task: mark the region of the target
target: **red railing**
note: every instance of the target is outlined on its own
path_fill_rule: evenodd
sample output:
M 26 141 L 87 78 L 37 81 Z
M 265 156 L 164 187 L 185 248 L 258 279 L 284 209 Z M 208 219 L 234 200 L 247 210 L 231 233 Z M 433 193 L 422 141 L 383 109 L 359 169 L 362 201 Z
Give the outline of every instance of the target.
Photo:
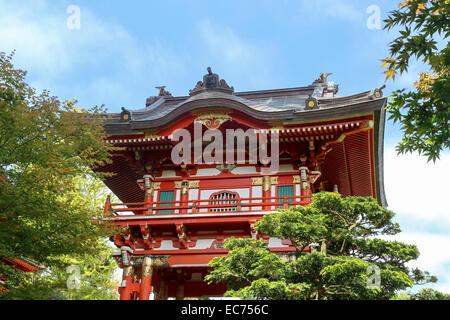
M 202 200 L 171 201 L 146 203 L 147 202 L 129 203 L 111 203 L 107 202 L 105 208 L 105 214 L 116 216 L 125 213 L 130 213 L 130 215 L 152 215 L 156 214 L 161 215 L 165 214 L 169 215 L 184 214 L 209 213 L 239 212 L 246 213 L 266 211 L 275 211 L 278 209 L 286 209 L 293 206 L 306 205 L 311 202 L 309 197 L 293 196 L 285 196 L 283 197 L 264 197 L 215 200 L 206 199 Z

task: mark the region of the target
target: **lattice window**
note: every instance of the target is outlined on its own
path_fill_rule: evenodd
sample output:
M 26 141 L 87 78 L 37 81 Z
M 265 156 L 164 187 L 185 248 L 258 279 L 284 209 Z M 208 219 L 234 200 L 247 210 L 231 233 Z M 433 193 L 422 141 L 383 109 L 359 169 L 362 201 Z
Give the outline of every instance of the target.
M 160 191 L 159 196 L 159 201 L 162 202 L 174 201 L 174 191 Z M 173 203 L 161 203 L 160 202 L 159 207 L 169 207 L 173 206 Z M 171 210 L 158 210 L 158 213 L 161 214 L 173 213 L 173 211 Z
M 221 192 L 215 193 L 211 195 L 210 200 L 210 205 L 214 205 L 215 207 L 210 208 L 211 213 L 212 212 L 232 212 L 236 211 L 236 206 L 225 206 L 225 207 L 222 205 L 228 205 L 232 204 L 237 205 L 239 200 L 239 196 L 237 193 L 228 191 L 223 191 Z
M 278 199 L 279 202 L 284 203 L 289 203 L 293 201 L 295 199 L 291 197 L 294 196 L 294 187 L 291 185 L 287 185 L 289 186 L 278 186 L 278 197 L 290 197 L 286 199 Z M 282 204 L 281 206 L 278 206 L 279 209 L 283 208 Z

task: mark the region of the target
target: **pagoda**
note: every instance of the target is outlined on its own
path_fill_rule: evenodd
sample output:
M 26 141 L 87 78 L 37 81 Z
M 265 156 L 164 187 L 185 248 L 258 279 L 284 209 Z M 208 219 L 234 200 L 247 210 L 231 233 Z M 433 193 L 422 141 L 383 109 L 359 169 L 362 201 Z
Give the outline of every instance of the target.
M 111 157 L 112 161 L 98 171 L 114 173 L 105 178 L 106 184 L 121 201 L 115 204 L 108 198 L 105 207 L 105 220 L 118 227 L 121 231 L 109 238 L 120 250 L 112 255 L 124 272 L 119 291 L 121 300 L 148 300 L 152 292 L 155 299 L 220 296 L 226 291 L 226 284 L 208 284 L 204 281 L 210 259 L 228 254 L 223 247 L 224 239 L 232 237 L 263 239 L 270 250 L 285 259 L 294 259 L 295 248 L 289 240 L 274 238 L 258 233 L 254 227 L 256 222 L 277 209 L 310 204 L 312 193 L 323 191 L 338 192 L 344 196 L 369 196 L 377 199 L 381 205 L 386 205 L 383 183 L 383 141 L 386 99 L 382 93 L 382 87 L 347 96 L 338 96 L 338 85 L 327 80 L 330 74 L 324 73 L 310 85 L 302 87 L 241 92 L 237 92 L 208 67 L 208 71 L 187 96 L 174 97 L 161 85 L 158 96 L 148 98 L 144 108 L 137 110 L 122 109 L 122 113 L 110 114 L 103 124 L 108 136 L 106 142 L 116 148 Z M 223 148 L 215 140 L 234 133 L 230 140 L 222 142 Z

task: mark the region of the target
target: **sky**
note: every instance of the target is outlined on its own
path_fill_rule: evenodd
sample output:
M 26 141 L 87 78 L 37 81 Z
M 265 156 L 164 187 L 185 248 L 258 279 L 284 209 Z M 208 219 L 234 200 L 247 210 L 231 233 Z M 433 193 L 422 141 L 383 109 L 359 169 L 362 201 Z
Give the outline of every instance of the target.
M 333 73 L 328 79 L 339 84 L 339 95 L 346 95 L 358 93 L 379 87 L 385 83 L 380 60 L 389 56 L 388 45 L 397 35 L 397 31 L 382 30 L 383 20 L 401 1 L 351 0 L 289 0 L 208 1 L 204 0 L 174 1 L 52 0 L 0 0 L 0 51 L 8 53 L 15 49 L 14 64 L 28 72 L 27 81 L 39 91 L 46 89 L 61 99 L 77 99 L 79 108 L 105 104 L 109 112 L 120 112 L 121 108 L 139 109 L 144 107 L 146 98 L 158 94 L 156 86 L 164 85 L 175 96 L 185 96 L 205 74 L 208 66 L 237 91 L 257 90 L 308 86 L 323 72 Z M 403 230 L 395 239 L 418 246 L 422 256 L 410 265 L 429 271 L 440 279 L 438 283 L 425 285 L 450 294 L 450 211 L 448 201 L 450 174 L 450 153 L 446 151 L 434 165 L 417 154 L 396 155 L 395 146 L 401 139 L 401 132 L 398 125 L 387 120 L 385 134 L 384 168 L 385 186 L 388 208 L 396 213 L 395 219 Z M 420 62 L 413 62 L 408 72 L 386 83 L 385 95 L 402 88 L 411 88 L 419 73 L 427 70 Z

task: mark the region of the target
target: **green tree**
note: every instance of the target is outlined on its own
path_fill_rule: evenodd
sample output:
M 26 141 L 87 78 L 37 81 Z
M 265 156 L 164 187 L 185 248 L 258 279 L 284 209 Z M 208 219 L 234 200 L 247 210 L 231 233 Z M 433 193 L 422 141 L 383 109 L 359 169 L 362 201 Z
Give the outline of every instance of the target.
M 410 299 L 413 300 L 450 300 L 450 295 L 448 294 L 443 293 L 436 290 L 427 288 L 428 289 L 423 289 L 418 292 L 414 294 L 411 294 Z
M 393 300 L 450 300 L 450 295 L 448 294 L 443 293 L 433 289 L 427 288 L 423 288 L 425 289 L 422 289 L 416 293 L 404 292 L 398 292 L 393 298 Z
M 415 59 L 421 59 L 430 70 L 420 74 L 420 79 L 414 83 L 416 89 L 408 92 L 404 89 L 395 91 L 387 109 L 390 114 L 390 119 L 400 123 L 403 134 L 403 138 L 396 148 L 399 153 L 416 151 L 428 157 L 428 161 L 438 159 L 442 150 L 450 148 L 450 83 L 449 79 L 450 61 L 450 42 L 447 40 L 450 34 L 450 0 L 406 0 L 400 4 L 398 9 L 393 11 L 385 21 L 384 29 L 390 30 L 397 26 L 401 28 L 400 34 L 390 45 L 390 57 L 382 60 L 387 80 L 390 78 L 395 79 L 395 74 L 407 72 L 410 64 Z M 444 44 L 444 48 L 438 49 L 438 40 L 439 36 Z
M 15 68 L 12 63 L 13 54 L 9 55 L 0 52 L 0 178 L 0 257 L 11 259 L 27 258 L 46 267 L 44 271 L 34 274 L 19 272 L 4 264 L 0 266 L 0 274 L 8 280 L 1 286 L 10 291 L 1 298 L 17 299 L 52 298 L 50 297 L 69 298 L 69 295 L 60 290 L 55 290 L 55 285 L 63 280 L 66 267 L 76 261 L 83 263 L 95 263 L 97 268 L 111 264 L 102 258 L 109 249 L 102 240 L 109 235 L 109 226 L 92 222 L 102 214 L 100 199 L 105 199 L 101 177 L 93 173 L 90 168 L 107 163 L 109 149 L 104 143 L 105 134 L 101 125 L 101 114 L 105 111 L 100 107 L 95 107 L 89 110 L 78 110 L 74 101 L 61 102 L 46 91 L 39 94 L 25 82 L 26 72 Z M 99 296 L 107 298 L 102 289 L 108 291 L 113 285 L 112 280 L 108 283 L 99 281 Z M 104 271 L 111 279 L 111 268 Z M 85 297 L 94 297 L 86 292 Z M 92 278 L 94 287 L 97 281 Z M 78 299 L 84 296 L 75 295 Z
M 418 249 L 413 245 L 376 238 L 381 235 L 392 235 L 400 232 L 399 224 L 392 222 L 394 213 L 382 207 L 371 197 L 344 197 L 334 193 L 319 193 L 314 195 L 312 204 L 305 207 L 296 207 L 269 214 L 256 224 L 257 231 L 267 236 L 285 239 L 289 239 L 296 248 L 295 259 L 284 259 L 267 249 L 265 241 L 252 239 L 226 239 L 225 246 L 229 251 L 229 256 L 215 258 L 210 263 L 212 270 L 205 280 L 209 282 L 227 282 L 229 291 L 225 294 L 248 299 L 391 299 L 398 290 L 403 290 L 416 284 L 423 284 L 437 279 L 417 269 L 410 269 L 404 264 L 419 257 Z M 311 253 L 304 252 L 307 247 L 314 248 Z

